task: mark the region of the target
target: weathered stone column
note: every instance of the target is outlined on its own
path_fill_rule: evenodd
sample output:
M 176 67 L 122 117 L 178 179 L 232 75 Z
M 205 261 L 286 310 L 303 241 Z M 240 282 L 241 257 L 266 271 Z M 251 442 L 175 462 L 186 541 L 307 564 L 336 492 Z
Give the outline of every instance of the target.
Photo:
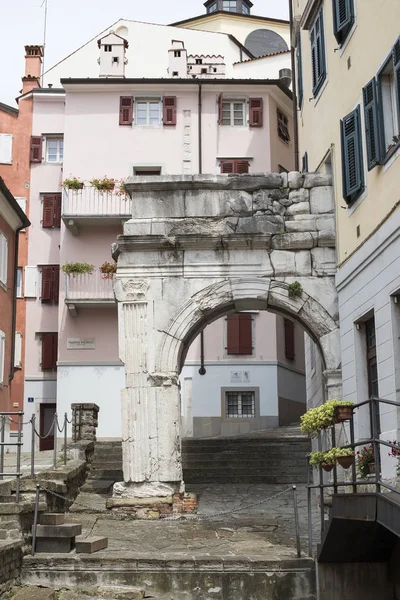
M 156 344 L 156 333 L 149 318 L 147 295 L 149 285 L 147 281 L 138 279 L 116 280 L 115 289 L 117 300 L 121 303 L 119 307 L 119 332 L 121 357 L 125 364 L 126 387 L 122 391 L 122 437 L 124 482 L 115 484 L 114 495 L 132 498 L 145 498 L 170 496 L 177 492 L 183 491 L 181 457 L 178 374 L 150 373 L 150 363 Z
M 338 400 L 342 399 L 342 372 L 340 368 L 336 370 L 327 370 L 323 372 L 323 376 L 325 381 L 326 396 L 326 400 Z

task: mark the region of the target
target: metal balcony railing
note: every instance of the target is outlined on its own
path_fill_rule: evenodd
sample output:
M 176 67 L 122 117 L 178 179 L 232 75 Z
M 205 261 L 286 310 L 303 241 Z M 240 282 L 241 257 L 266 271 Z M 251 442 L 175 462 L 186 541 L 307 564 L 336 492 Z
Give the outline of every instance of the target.
M 85 187 L 81 190 L 76 191 L 72 190 L 64 190 L 63 195 L 63 202 L 62 215 L 65 217 L 130 217 L 132 213 L 132 202 L 130 197 L 126 195 L 119 195 L 114 192 L 101 192 L 93 187 Z
M 95 270 L 92 274 L 66 275 L 65 290 L 66 288 L 66 300 L 81 301 L 97 301 L 101 302 L 106 301 L 114 301 L 113 283 L 113 279 L 104 278 L 104 276 L 99 270 Z

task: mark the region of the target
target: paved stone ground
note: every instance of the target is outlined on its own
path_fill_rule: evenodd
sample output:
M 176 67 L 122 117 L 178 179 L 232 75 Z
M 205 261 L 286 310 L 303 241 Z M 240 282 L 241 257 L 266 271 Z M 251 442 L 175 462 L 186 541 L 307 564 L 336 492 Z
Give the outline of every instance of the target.
M 53 464 L 53 458 L 54 454 L 52 450 L 47 451 L 35 452 L 35 474 L 46 469 L 52 468 Z M 5 472 L 15 472 L 16 468 L 17 455 L 14 451 L 13 453 L 5 453 L 4 458 L 4 466 Z M 31 469 L 31 452 L 21 453 L 21 469 L 22 475 L 30 475 Z M 59 452 L 57 461 L 59 462 L 63 456 L 62 452 Z M 5 476 L 4 479 L 9 479 L 14 478 Z
M 122 517 L 117 514 L 90 514 L 88 506 L 85 513 L 69 515 L 68 521 L 79 522 L 83 525 L 82 536 L 108 536 L 110 545 L 107 550 L 96 553 L 96 557 L 109 556 L 124 556 L 145 554 L 160 558 L 164 555 L 185 556 L 262 556 L 266 558 L 292 558 L 296 556 L 296 545 L 293 502 L 293 493 L 290 486 L 278 485 L 260 485 L 234 484 L 230 485 L 206 485 L 190 486 L 190 490 L 199 493 L 199 514 L 190 519 L 147 521 L 134 520 Z M 307 503 L 305 486 L 298 486 L 298 500 L 301 540 L 303 553 L 307 553 Z M 92 504 L 95 510 L 102 510 L 105 505 L 105 498 L 100 496 L 85 494 L 85 502 Z M 313 506 L 313 530 L 314 544 L 318 542 L 319 530 L 319 514 L 315 500 Z M 275 497 L 286 489 L 288 492 Z

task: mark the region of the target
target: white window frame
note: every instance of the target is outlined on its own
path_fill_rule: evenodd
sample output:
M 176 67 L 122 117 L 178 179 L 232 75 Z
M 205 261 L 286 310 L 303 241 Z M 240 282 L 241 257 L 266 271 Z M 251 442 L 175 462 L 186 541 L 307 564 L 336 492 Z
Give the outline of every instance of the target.
M 226 390 L 224 400 L 225 400 L 224 415 L 225 419 L 253 419 L 257 417 L 256 410 L 256 394 L 254 390 L 250 389 L 248 390 Z M 238 415 L 228 415 L 228 398 L 229 394 L 236 394 L 238 397 Z M 252 396 L 252 414 L 250 415 L 245 414 L 244 416 L 242 413 L 242 395 L 249 395 L 250 393 Z
M 226 127 L 245 127 L 247 122 L 247 109 L 246 111 L 247 103 L 244 99 L 225 99 L 224 97 L 222 104 L 222 117 L 221 126 Z M 243 117 L 241 125 L 234 123 L 234 104 L 241 104 L 243 108 Z M 230 106 L 230 114 L 229 123 L 224 122 L 224 105 L 226 106 L 228 103 Z
M 162 101 L 160 97 L 135 97 L 135 118 L 134 125 L 140 127 L 160 127 L 162 123 Z M 146 123 L 138 123 L 138 113 L 139 105 L 144 103 L 148 104 L 147 105 Z M 158 104 L 158 122 L 150 124 L 150 103 Z
M 0 283 L 5 287 L 7 286 L 7 282 L 8 260 L 8 240 L 4 233 L 0 232 Z
M 6 336 L 4 332 L 0 330 L 0 385 L 4 384 L 5 362 L 5 348 Z
M 12 164 L 12 156 L 13 136 L 12 134 L 0 133 L 0 164 Z
M 17 275 L 16 294 L 17 298 L 23 298 L 23 268 L 18 266 L 17 271 Z
M 14 367 L 17 368 L 22 368 L 22 333 L 20 332 L 16 332 L 15 335 L 15 342 L 14 363 Z
M 394 146 L 398 143 L 393 141 L 394 136 L 398 136 L 400 131 L 400 116 L 398 113 L 396 93 L 396 85 L 393 61 L 391 56 L 382 69 L 378 76 L 378 81 L 379 91 L 382 101 L 383 133 L 385 146 L 384 148 L 385 154 L 383 158 L 388 154 L 390 146 Z
M 48 164 L 63 164 L 64 147 L 61 156 L 60 147 L 60 141 L 64 145 L 64 140 L 63 136 L 55 136 L 53 137 L 47 137 L 45 140 L 45 162 Z M 56 156 L 56 160 L 49 160 L 49 142 L 57 142 Z

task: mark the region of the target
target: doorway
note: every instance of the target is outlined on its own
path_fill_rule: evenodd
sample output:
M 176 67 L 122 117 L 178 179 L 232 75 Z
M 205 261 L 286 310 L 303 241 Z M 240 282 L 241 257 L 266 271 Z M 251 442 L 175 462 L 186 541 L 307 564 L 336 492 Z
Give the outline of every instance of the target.
M 39 451 L 54 450 L 54 426 L 52 429 L 52 425 L 56 411 L 56 403 L 47 404 L 43 403 L 44 404 L 40 404 L 40 432 Z

